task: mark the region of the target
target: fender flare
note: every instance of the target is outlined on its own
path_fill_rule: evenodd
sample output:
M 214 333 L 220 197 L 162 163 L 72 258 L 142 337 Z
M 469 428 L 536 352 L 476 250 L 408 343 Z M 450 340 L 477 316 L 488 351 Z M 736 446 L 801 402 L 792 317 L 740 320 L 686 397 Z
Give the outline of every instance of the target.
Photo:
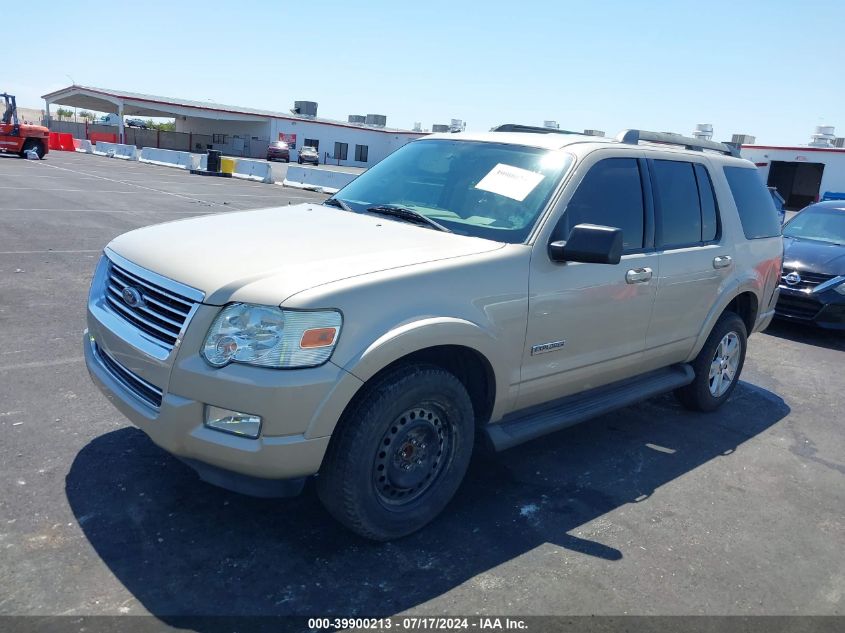
M 738 296 L 746 292 L 750 292 L 756 297 L 758 304 L 758 310 L 754 317 L 756 323 L 762 303 L 759 286 L 755 277 L 750 276 L 735 279 L 725 288 L 708 314 L 701 329 L 694 345 L 686 361 L 691 362 L 699 353 L 718 319 L 730 303 Z
M 361 386 L 386 367 L 409 354 L 429 348 L 452 345 L 471 349 L 484 357 L 492 368 L 495 384 L 496 394 L 492 420 L 496 418 L 512 398 L 510 377 L 496 369 L 506 366 L 499 341 L 488 331 L 477 324 L 464 319 L 449 317 L 430 317 L 398 325 L 382 335 L 340 366 L 360 382 Z M 330 420 L 322 416 L 308 431 L 308 437 L 314 437 L 330 434 L 338 420 Z M 331 407 L 342 411 L 357 394 L 357 390 L 341 407 Z

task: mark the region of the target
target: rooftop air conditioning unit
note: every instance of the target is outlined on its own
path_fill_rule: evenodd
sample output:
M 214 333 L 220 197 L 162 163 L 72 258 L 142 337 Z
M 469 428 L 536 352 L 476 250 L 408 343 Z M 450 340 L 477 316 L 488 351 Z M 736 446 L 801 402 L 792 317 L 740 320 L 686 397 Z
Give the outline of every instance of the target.
M 756 141 L 756 137 L 752 135 L 744 134 L 733 134 L 732 136 L 731 143 L 735 145 L 753 145 Z
M 811 142 L 808 144 L 813 147 L 832 147 L 835 139 L 834 128 L 833 126 L 818 126 L 815 128 L 815 132 L 811 137 Z
M 386 125 L 387 119 L 386 115 L 374 114 L 367 114 L 365 118 L 365 124 L 381 127 L 385 127 Z
M 845 137 L 836 137 L 833 142 L 833 146 L 836 148 L 845 148 Z
M 605 132 L 600 130 L 590 129 L 585 129 L 584 132 L 585 135 L 600 137 L 604 137 L 605 136 Z
M 467 125 L 460 119 L 451 119 L 449 130 L 451 132 L 456 133 L 464 131 Z
M 348 118 L 348 123 L 364 124 L 366 121 L 366 116 L 362 115 L 349 115 Z
M 552 120 L 544 120 L 543 125 L 544 128 L 553 129 L 559 129 L 559 125 L 556 121 Z
M 712 140 L 713 134 L 713 128 L 712 124 L 698 124 L 695 129 L 693 133 L 693 137 L 700 140 Z
M 432 124 L 432 133 L 444 133 L 449 132 L 450 126 L 445 124 Z
M 294 107 L 291 111 L 292 113 L 308 117 L 316 117 L 318 104 L 317 102 L 309 101 L 295 101 Z

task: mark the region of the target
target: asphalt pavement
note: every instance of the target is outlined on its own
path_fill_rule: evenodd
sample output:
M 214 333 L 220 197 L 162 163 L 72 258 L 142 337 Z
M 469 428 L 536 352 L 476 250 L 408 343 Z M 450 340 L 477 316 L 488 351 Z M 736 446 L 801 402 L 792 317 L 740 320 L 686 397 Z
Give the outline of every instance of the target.
M 345 531 L 321 508 L 311 485 L 294 500 L 253 499 L 211 487 L 133 428 L 90 383 L 82 358 L 81 343 L 88 283 L 101 250 L 113 237 L 137 227 L 205 214 L 320 200 L 325 196 L 274 185 L 195 176 L 177 170 L 86 155 L 54 152 L 41 162 L 0 156 L 0 585 L 0 614 L 43 615 L 153 614 L 165 625 L 180 615 L 285 615 L 499 614 L 844 615 L 845 592 L 845 337 L 781 324 L 752 337 L 742 381 L 728 405 L 715 414 L 691 414 L 667 396 L 627 408 L 495 456 L 475 458 L 464 486 L 440 518 L 421 532 L 393 543 L 373 544 Z M 209 236 L 209 248 L 220 248 L 215 236 Z

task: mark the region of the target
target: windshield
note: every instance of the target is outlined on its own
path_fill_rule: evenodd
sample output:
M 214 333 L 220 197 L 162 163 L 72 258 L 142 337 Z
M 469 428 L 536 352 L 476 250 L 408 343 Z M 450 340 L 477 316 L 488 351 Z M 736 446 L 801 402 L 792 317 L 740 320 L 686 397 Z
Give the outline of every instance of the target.
M 337 195 L 355 211 L 363 212 L 371 206 L 394 205 L 408 208 L 436 221 L 455 233 L 513 243 L 524 242 L 558 183 L 573 162 L 572 156 L 562 152 L 505 144 L 438 139 L 417 141 L 404 146 L 360 176 Z
M 845 210 L 832 208 L 810 207 L 797 215 L 784 226 L 783 235 L 787 237 L 807 239 L 845 245 Z

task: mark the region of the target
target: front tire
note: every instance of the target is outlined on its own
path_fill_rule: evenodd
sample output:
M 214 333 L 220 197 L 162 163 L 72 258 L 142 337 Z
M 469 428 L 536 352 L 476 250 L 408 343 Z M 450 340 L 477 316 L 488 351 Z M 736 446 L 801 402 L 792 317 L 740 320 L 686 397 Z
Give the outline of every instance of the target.
M 747 331 L 743 320 L 734 312 L 725 312 L 718 320 L 692 365 L 695 375 L 693 382 L 675 391 L 675 395 L 684 407 L 691 410 L 707 412 L 714 411 L 727 401 L 735 388 L 743 367 L 747 348 Z
M 42 159 L 44 155 L 44 147 L 42 143 L 38 140 L 34 139 L 29 139 L 25 141 L 19 154 L 21 158 L 27 158 L 27 151 L 34 150 L 36 153 L 39 159 Z
M 317 492 L 324 506 L 337 520 L 360 535 L 373 540 L 384 541 L 401 537 L 417 531 L 436 517 L 453 497 L 463 478 L 470 460 L 474 439 L 474 416 L 471 402 L 464 385 L 452 374 L 434 365 L 419 364 L 405 366 L 389 373 L 364 388 L 364 392 L 343 416 L 332 438 L 317 480 Z

